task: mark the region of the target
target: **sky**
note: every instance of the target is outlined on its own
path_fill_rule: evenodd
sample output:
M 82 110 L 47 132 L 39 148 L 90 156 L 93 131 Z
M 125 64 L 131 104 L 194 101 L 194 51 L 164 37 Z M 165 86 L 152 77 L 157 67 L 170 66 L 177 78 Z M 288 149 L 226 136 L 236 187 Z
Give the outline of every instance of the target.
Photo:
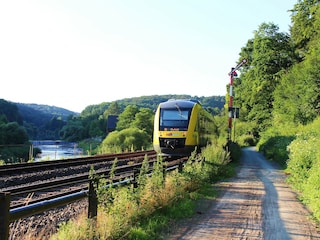
M 297 1 L 283 0 L 161 0 L 53 0 L 17 0 L 13 1 L 1 0 L 0 6 L 0 99 L 14 102 L 43 104 L 65 108 L 72 111 L 80 112 L 90 105 L 127 98 L 153 95 L 176 94 L 187 94 L 193 96 L 224 96 L 229 79 L 228 72 L 238 63 L 240 51 L 253 36 L 255 30 L 264 22 L 271 22 L 279 26 L 281 32 L 288 32 L 291 21 L 291 13 L 287 11 L 291 9 Z

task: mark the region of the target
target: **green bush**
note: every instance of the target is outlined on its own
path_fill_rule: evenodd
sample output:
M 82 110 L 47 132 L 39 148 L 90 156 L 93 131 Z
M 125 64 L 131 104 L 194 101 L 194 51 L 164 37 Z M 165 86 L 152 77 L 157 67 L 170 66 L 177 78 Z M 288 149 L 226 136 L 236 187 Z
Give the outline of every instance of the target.
M 290 144 L 294 139 L 299 127 L 288 124 L 283 124 L 281 125 L 275 125 L 271 127 L 261 134 L 260 140 L 257 145 L 258 149 L 269 159 L 277 162 L 285 168 L 288 158 L 288 149 L 287 149 Z
M 320 142 L 320 116 L 312 123 L 308 125 L 303 127 L 297 135 L 295 140 L 290 144 L 288 148 L 289 152 L 289 158 L 286 171 L 289 174 L 288 181 L 291 185 L 301 193 L 301 198 L 304 203 L 307 204 L 312 211 L 315 217 L 320 220 L 320 176 L 319 174 L 320 170 L 320 148 L 319 150 Z
M 320 156 L 319 151 L 315 162 L 312 166 L 309 171 L 309 176 L 304 185 L 302 197 L 302 199 L 309 207 L 313 212 L 314 217 L 320 221 L 320 169 Z
M 137 128 L 128 128 L 120 131 L 116 131 L 112 132 L 104 139 L 99 148 L 99 153 L 118 152 L 142 150 L 142 149 L 146 149 L 150 146 L 149 135 L 144 131 Z

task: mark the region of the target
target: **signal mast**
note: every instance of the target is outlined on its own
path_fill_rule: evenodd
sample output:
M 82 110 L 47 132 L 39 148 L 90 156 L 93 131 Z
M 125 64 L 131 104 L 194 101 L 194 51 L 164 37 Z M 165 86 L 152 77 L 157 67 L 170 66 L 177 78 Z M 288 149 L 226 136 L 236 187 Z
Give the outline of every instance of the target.
M 228 139 L 227 137 L 228 143 L 231 141 L 232 119 L 234 110 L 233 105 L 233 78 L 238 75 L 237 74 L 236 71 L 244 64 L 248 61 L 245 59 L 243 59 L 236 67 L 232 67 L 230 72 L 228 74 L 230 77 L 230 97 L 228 109 L 229 116 L 228 121 Z

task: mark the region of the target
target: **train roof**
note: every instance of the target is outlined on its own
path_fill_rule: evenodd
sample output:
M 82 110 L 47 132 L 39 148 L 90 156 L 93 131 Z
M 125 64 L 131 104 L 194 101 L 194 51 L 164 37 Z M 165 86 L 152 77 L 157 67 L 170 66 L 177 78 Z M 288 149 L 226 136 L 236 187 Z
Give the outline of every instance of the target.
M 177 106 L 181 108 L 193 108 L 194 105 L 199 104 L 201 104 L 197 101 L 188 100 L 180 99 L 171 99 L 166 102 L 160 103 L 160 108 L 176 108 Z

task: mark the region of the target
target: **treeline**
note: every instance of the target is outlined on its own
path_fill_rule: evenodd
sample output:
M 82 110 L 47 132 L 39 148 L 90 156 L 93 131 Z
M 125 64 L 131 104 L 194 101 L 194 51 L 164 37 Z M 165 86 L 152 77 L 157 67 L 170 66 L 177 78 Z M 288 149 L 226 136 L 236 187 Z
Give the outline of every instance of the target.
M 23 125 L 25 128 L 30 139 L 35 140 L 45 140 L 50 139 L 48 140 L 60 139 L 60 132 L 61 128 L 65 125 L 69 116 L 76 116 L 80 114 L 58 107 L 38 104 L 16 103 L 19 112 L 23 120 Z
M 320 169 L 319 164 L 320 160 L 319 143 L 320 130 L 319 126 L 320 102 L 320 8 L 318 0 L 298 0 L 291 10 L 291 24 L 289 33 L 280 32 L 278 26 L 272 23 L 262 23 L 254 33 L 253 38 L 249 39 L 246 44 L 241 50 L 239 61 L 245 58 L 249 61 L 241 70 L 241 77 L 235 81 L 235 92 L 236 90 L 235 105 L 241 106 L 241 118 L 237 126 L 239 143 L 245 145 L 257 143 L 258 147 L 269 158 L 279 162 L 289 174 L 289 180 L 302 194 L 301 198 L 312 208 L 316 216 L 320 221 L 320 204 L 317 199 L 320 193 L 319 188 L 320 177 L 319 173 Z
M 253 38 L 248 40 L 246 45 L 241 49 L 240 56 L 241 61 L 244 57 L 249 61 L 241 70 L 241 77 L 234 82 L 236 95 L 234 99 L 235 105 L 241 106 L 241 120 L 251 123 L 247 133 L 257 140 L 271 127 L 286 126 L 285 129 L 293 125 L 305 125 L 314 121 L 320 112 L 320 81 L 319 76 L 320 54 L 320 41 L 319 37 L 320 29 L 320 15 L 318 1 L 303 1 L 299 0 L 294 6 L 291 11 L 292 15 L 292 25 L 290 28 L 290 34 L 283 32 L 279 32 L 278 26 L 272 23 L 262 23 L 254 33 Z
M 0 98 L 0 165 L 4 163 L 9 163 L 18 162 L 24 159 L 28 159 L 29 155 L 29 139 L 27 133 L 25 129 L 22 125 L 23 123 L 23 119 L 17 108 L 16 104 L 8 102 Z
M 68 119 L 67 125 L 63 127 L 60 133 L 61 139 L 68 141 L 80 141 L 84 139 L 100 137 L 104 138 L 106 136 L 108 123 L 107 121 L 108 117 L 113 115 L 118 116 L 129 106 L 134 106 L 138 109 L 144 109 L 144 111 L 149 111 L 154 112 L 160 102 L 166 101 L 173 98 L 177 99 L 181 98 L 186 99 L 195 99 L 200 101 L 207 110 L 214 114 L 218 114 L 223 109 L 225 102 L 225 96 L 199 97 L 193 97 L 189 95 L 162 95 L 160 96 L 156 95 L 154 96 L 146 96 L 124 99 L 111 102 L 106 102 L 99 104 L 86 107 L 79 116 L 74 116 Z
M 156 109 L 159 103 L 166 101 L 169 99 L 194 99 L 200 101 L 203 106 L 211 111 L 219 110 L 223 109 L 225 102 L 225 96 L 214 96 L 206 97 L 202 96 L 202 97 L 186 95 L 176 95 L 173 94 L 169 95 L 157 95 L 145 96 L 130 98 L 122 99 L 116 101 L 119 109 L 123 111 L 126 106 L 131 105 L 135 105 L 140 108 L 148 108 L 154 110 Z M 104 103 L 93 105 L 88 106 L 81 112 L 81 116 L 84 117 L 92 115 L 103 115 L 108 109 L 113 102 L 104 102 Z
M 51 106 L 32 104 L 13 103 L 0 99 L 0 126 L 1 130 L 0 149 L 0 160 L 7 163 L 26 161 L 32 158 L 29 154 L 30 140 L 54 140 L 58 139 L 67 141 L 78 142 L 82 142 L 81 147 L 93 153 L 107 151 L 122 151 L 128 149 L 140 149 L 144 147 L 150 147 L 152 142 L 151 138 L 152 134 L 153 115 L 158 104 L 171 98 L 195 99 L 200 101 L 207 110 L 214 114 L 220 113 L 225 103 L 225 96 L 201 97 L 192 97 L 189 95 L 163 95 L 161 96 L 148 96 L 124 99 L 112 102 L 105 102 L 100 104 L 88 106 L 79 114 L 64 109 Z M 108 126 L 108 116 L 119 116 L 119 122 L 113 130 L 117 130 L 108 138 L 113 140 L 104 141 L 100 147 L 96 148 L 109 133 Z M 110 141 L 118 145 L 108 143 Z M 20 145 L 15 148 L 13 145 Z M 35 151 L 33 156 L 39 151 Z M 88 143 L 87 139 L 91 139 Z

